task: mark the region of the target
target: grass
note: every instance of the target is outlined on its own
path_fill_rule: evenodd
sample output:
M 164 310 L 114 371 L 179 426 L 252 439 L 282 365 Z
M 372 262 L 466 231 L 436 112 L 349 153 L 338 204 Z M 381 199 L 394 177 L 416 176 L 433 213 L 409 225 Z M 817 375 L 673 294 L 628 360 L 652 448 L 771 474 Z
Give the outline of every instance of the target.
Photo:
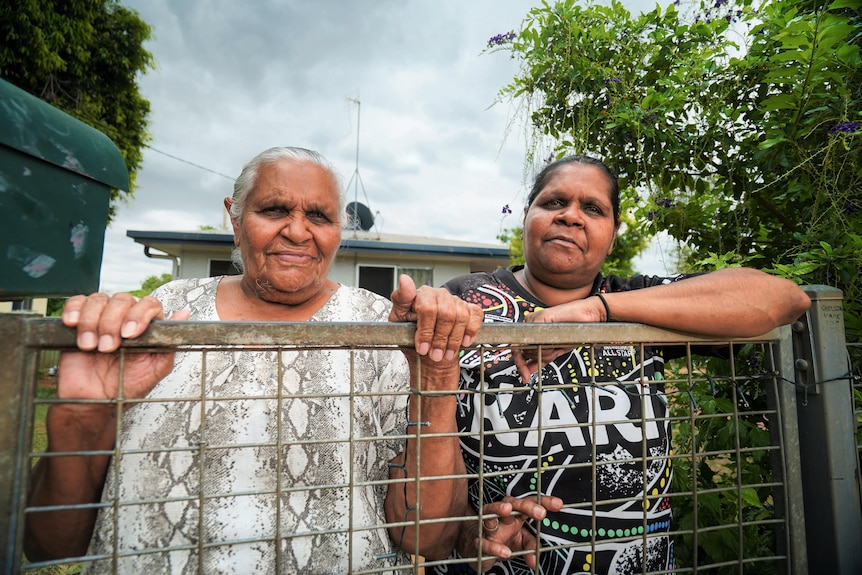
M 32 452 L 43 452 L 47 447 L 46 417 L 49 405 L 44 404 L 37 404 L 35 407 L 34 418 Z M 45 377 L 40 380 L 37 389 L 37 398 L 42 399 L 49 399 L 56 396 L 56 385 L 53 378 Z
M 46 417 L 49 405 L 44 404 L 36 404 L 34 414 L 32 452 L 43 452 L 47 447 Z M 82 565 L 78 563 L 63 564 L 23 571 L 28 575 L 76 575 L 82 573 Z M 53 377 L 46 376 L 40 379 L 37 389 L 37 398 L 44 399 L 56 397 L 56 383 Z M 35 457 L 31 463 L 35 465 L 36 459 Z M 24 565 L 28 564 L 25 559 Z

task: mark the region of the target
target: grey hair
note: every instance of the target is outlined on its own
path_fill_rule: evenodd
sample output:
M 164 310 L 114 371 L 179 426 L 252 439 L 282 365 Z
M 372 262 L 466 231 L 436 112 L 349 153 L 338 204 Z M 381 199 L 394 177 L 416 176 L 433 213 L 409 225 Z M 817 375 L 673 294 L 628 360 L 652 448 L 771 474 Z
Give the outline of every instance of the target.
M 239 177 L 235 180 L 231 206 L 229 211 L 230 215 L 241 223 L 245 204 L 248 195 L 255 188 L 260 170 L 263 166 L 271 165 L 283 160 L 289 160 L 301 162 L 310 162 L 320 167 L 330 174 L 337 188 L 339 207 L 339 214 L 345 210 L 345 201 L 341 176 L 332 163 L 319 152 L 301 147 L 282 146 L 268 148 L 251 159 L 243 168 Z M 234 248 L 231 259 L 237 270 L 242 271 L 243 267 L 239 248 Z
M 344 211 L 344 196 L 341 176 L 331 162 L 317 151 L 299 147 L 282 146 L 284 147 L 272 147 L 260 153 L 249 161 L 244 167 L 240 175 L 235 181 L 234 187 L 233 200 L 230 210 L 230 216 L 241 221 L 246 198 L 256 185 L 259 172 L 261 167 L 277 163 L 282 160 L 304 161 L 313 163 L 328 172 L 336 183 L 338 194 L 340 211 Z

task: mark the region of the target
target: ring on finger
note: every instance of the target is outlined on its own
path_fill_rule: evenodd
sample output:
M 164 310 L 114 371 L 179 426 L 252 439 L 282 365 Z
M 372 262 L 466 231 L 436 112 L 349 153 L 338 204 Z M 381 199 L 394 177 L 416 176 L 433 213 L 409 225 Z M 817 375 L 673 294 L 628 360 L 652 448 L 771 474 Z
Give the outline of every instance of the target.
M 495 532 L 499 529 L 499 518 L 495 517 L 483 520 L 483 532 L 491 534 Z M 493 521 L 493 522 L 489 527 L 489 521 Z

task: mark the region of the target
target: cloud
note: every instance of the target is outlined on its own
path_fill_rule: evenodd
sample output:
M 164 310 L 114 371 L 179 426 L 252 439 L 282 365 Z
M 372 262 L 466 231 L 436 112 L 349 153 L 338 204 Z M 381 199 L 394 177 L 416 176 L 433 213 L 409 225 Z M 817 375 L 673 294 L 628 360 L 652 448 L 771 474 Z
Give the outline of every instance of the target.
M 514 77 L 516 63 L 504 53 L 481 54 L 489 37 L 518 28 L 530 5 L 518 0 L 443 0 L 432 2 L 389 0 L 366 2 L 267 0 L 240 3 L 233 0 L 122 0 L 122 4 L 137 11 L 153 29 L 153 40 L 147 44 L 159 67 L 140 79 L 142 93 L 151 103 L 151 149 L 146 150 L 134 200 L 122 206 L 107 235 L 100 288 L 109 292 L 136 289 L 147 276 L 172 271 L 170 262 L 145 258 L 142 248 L 125 235 L 126 230 L 196 231 L 202 225 L 222 225 L 222 201 L 245 162 L 261 150 L 274 145 L 299 145 L 319 150 L 334 162 L 347 183 L 356 172 L 358 124 L 359 178 L 347 193 L 376 211 L 379 231 L 494 243 L 500 230 L 502 205 L 518 205 L 523 198 L 525 144 L 508 103 L 493 105 L 499 90 Z M 519 219 L 510 215 L 504 225 L 517 225 Z

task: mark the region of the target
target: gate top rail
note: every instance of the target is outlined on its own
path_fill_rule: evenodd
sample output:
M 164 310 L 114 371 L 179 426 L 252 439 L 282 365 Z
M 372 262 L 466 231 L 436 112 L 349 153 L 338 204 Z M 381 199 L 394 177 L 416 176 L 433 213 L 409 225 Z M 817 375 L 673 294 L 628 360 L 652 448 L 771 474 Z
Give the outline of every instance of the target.
M 123 340 L 122 348 L 145 348 L 187 345 L 203 346 L 266 345 L 277 347 L 304 346 L 338 347 L 359 346 L 413 346 L 416 325 L 412 323 L 361 322 L 214 322 L 161 320 L 153 322 L 146 332 L 137 338 Z M 483 324 L 473 345 L 523 345 L 581 343 L 611 343 L 700 345 L 775 341 L 781 338 L 781 330 L 790 328 L 783 326 L 756 337 L 732 338 L 706 337 L 634 323 L 521 323 L 517 324 Z M 32 319 L 26 319 L 21 344 L 27 347 L 50 348 L 75 348 L 75 329 L 64 326 L 58 318 L 44 318 L 34 315 Z

